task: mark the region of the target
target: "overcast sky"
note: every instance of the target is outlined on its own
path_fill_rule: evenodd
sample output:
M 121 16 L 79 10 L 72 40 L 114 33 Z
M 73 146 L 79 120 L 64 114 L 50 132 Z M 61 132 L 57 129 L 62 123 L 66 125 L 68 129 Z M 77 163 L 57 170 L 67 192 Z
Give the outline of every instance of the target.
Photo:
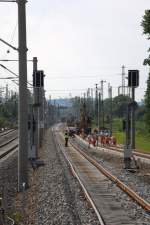
M 107 96 L 107 86 L 109 82 L 113 87 L 113 95 L 117 94 L 117 87 L 121 85 L 121 66 L 126 65 L 126 74 L 129 69 L 140 69 L 140 86 L 136 91 L 136 100 L 143 98 L 146 87 L 146 82 L 148 75 L 148 68 L 143 66 L 143 61 L 147 56 L 147 50 L 149 46 L 149 42 L 142 33 L 142 28 L 140 25 L 145 10 L 150 8 L 150 1 L 148 0 L 73 0 L 29 0 L 27 4 L 27 34 L 28 58 L 30 59 L 34 56 L 38 56 L 38 68 L 43 69 L 46 75 L 45 80 L 45 87 L 47 96 L 52 95 L 52 97 L 62 97 L 71 95 L 81 95 L 88 88 L 92 88 L 103 79 L 107 81 L 105 84 L 105 96 Z M 1 33 L 0 37 L 17 46 L 17 3 L 0 3 L 0 27 Z M 0 43 L 0 58 L 3 59 L 7 58 L 12 59 L 17 58 L 17 54 L 12 49 L 7 55 L 7 47 Z M 18 68 L 15 62 L 4 64 L 17 73 L 18 73 Z M 28 62 L 28 79 L 32 81 L 32 65 Z M 0 76 L 9 76 L 6 72 L 0 69 Z M 15 87 L 10 81 L 11 87 Z M 4 80 L 3 85 L 7 82 Z

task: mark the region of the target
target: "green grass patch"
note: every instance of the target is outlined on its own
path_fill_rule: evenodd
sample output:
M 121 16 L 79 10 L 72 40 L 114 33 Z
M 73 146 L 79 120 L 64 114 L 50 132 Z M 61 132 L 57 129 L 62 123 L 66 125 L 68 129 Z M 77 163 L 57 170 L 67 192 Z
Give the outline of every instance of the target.
M 118 132 L 113 132 L 113 134 L 117 139 L 117 144 L 124 144 L 125 142 L 125 136 L 123 132 L 122 132 L 116 131 Z
M 137 151 L 148 153 L 150 153 L 150 135 L 148 135 L 145 122 L 143 121 L 136 121 L 135 123 L 136 131 L 136 135 L 135 139 L 136 143 L 136 147 Z M 118 118 L 113 118 L 113 126 L 112 124 L 113 130 L 113 134 L 117 139 L 117 144 L 124 144 L 125 142 L 125 134 L 122 129 L 122 119 Z M 110 124 L 105 123 L 105 125 L 109 130 Z M 95 127 L 95 123 L 93 121 L 93 126 L 91 127 Z
M 146 125 L 144 122 L 145 121 L 136 121 L 135 125 L 136 127 L 136 135 L 135 139 L 136 145 L 136 149 L 141 152 L 150 153 L 150 135 L 147 134 Z M 116 118 L 115 118 L 113 122 L 113 132 L 117 139 L 117 143 L 120 144 L 124 144 L 125 142 L 125 134 L 122 130 L 122 119 Z
M 150 153 L 150 136 L 144 136 L 140 134 L 138 135 L 136 135 L 136 147 L 138 151 L 147 152 L 145 153 Z
M 137 151 L 148 153 L 150 153 L 150 136 L 145 136 L 144 134 L 144 136 L 141 134 L 137 134 L 136 137 L 136 147 Z M 114 135 L 117 139 L 117 143 L 120 144 L 124 144 L 125 142 L 125 134 L 122 132 L 114 132 Z

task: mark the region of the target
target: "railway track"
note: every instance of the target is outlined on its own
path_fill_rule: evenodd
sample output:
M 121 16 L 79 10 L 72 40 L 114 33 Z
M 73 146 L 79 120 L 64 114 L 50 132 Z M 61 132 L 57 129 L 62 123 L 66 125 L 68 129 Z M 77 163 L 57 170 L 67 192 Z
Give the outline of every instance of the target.
M 147 159 L 150 159 L 150 154 L 146 153 L 139 152 L 137 151 L 133 151 L 133 155 L 136 156 Z M 107 147 L 103 147 L 114 151 L 116 151 L 122 153 L 123 153 L 124 149 L 123 151 L 123 146 L 122 148 L 118 146 L 105 146 Z
M 123 147 L 117 146 L 110 146 L 106 145 L 108 146 L 104 145 L 106 146 L 101 146 L 99 142 L 98 146 L 96 146 L 96 148 L 106 150 L 111 150 L 113 152 L 119 153 L 123 155 L 124 153 Z M 150 160 L 150 154 L 146 153 L 142 153 L 137 151 L 133 151 L 133 155 L 136 156 L 137 159 L 141 159 L 142 161 L 147 163 L 150 164 L 149 158 Z M 83 140 L 83 139 L 76 135 L 76 137 L 79 141 L 83 142 L 86 146 L 88 146 L 88 142 L 87 140 Z M 91 147 L 95 148 L 95 147 L 91 145 Z
M 17 131 L 13 130 L 10 131 L 6 133 L 1 136 L 0 137 L 0 159 L 2 159 L 3 158 L 16 149 L 17 149 L 18 145 L 18 136 Z
M 110 174 L 106 172 L 106 176 L 107 176 L 123 190 L 125 190 L 130 197 L 135 201 L 142 207 L 150 213 L 150 204 L 147 202 L 142 198 L 138 195 L 136 195 L 136 191 L 133 191 L 133 194 L 131 188 L 129 188 L 129 190 L 127 185 L 123 185 L 123 183 L 117 179 L 117 177 Z M 80 148 L 85 151 L 85 150 L 87 151 L 88 150 L 87 146 L 88 146 L 86 142 L 84 140 L 84 144 L 83 142 L 79 142 L 73 141 L 75 142 L 70 143 L 75 146 L 73 147 L 78 147 L 80 150 Z M 149 158 L 146 158 L 147 153 L 144 158 L 143 156 L 144 159 L 147 159 L 146 162 L 150 163 L 149 160 Z M 101 147 L 102 151 L 106 149 L 106 150 L 110 149 L 106 147 Z M 142 155 L 141 153 L 139 157 L 142 158 L 143 153 Z M 135 174 L 134 178 L 135 180 L 137 176 Z M 98 149 L 93 147 L 94 150 L 96 150 Z M 132 177 L 132 183 L 133 181 L 133 175 Z M 98 163 L 98 160 L 95 161 Z M 123 153 L 122 150 L 121 153 Z M 149 175 L 149 173 L 146 174 Z M 148 175 L 147 178 L 148 180 Z M 103 170 L 102 171 L 103 173 Z M 104 172 L 105 174 L 105 171 Z M 131 174 L 132 176 L 132 173 Z M 144 174 L 143 175 L 144 177 Z
M 9 129 L 9 130 L 1 132 L 0 134 L 0 138 L 6 135 L 15 131 L 17 130 L 14 129 Z
M 94 165 L 97 167 L 100 172 L 101 172 L 117 185 L 118 187 L 124 191 L 135 201 L 142 207 L 150 213 L 150 204 L 143 199 L 128 187 L 121 181 L 116 177 L 109 172 L 95 160 L 91 157 L 81 150 L 81 145 L 80 148 L 77 146 L 72 142 L 69 143 L 86 158 Z
M 97 209 L 97 208 L 94 203 L 86 188 L 78 175 L 73 165 L 72 164 L 72 163 L 68 157 L 62 146 L 60 142 L 58 142 L 58 138 L 55 132 L 55 130 L 51 130 L 53 131 L 53 137 L 56 144 L 63 153 L 65 158 L 69 165 L 73 175 L 75 176 L 78 181 L 82 189 L 87 200 L 93 209 L 98 219 L 100 225 L 106 225 L 100 213 Z
M 2 164 L 4 163 L 7 158 L 5 157 L 7 156 L 14 151 L 16 151 L 18 147 L 18 135 L 16 130 L 10 130 L 0 135 L 0 159 Z M 4 210 L 4 213 L 0 212 L 0 224 L 8 224 L 15 225 L 15 221 L 8 215 L 7 215 Z M 4 180 L 1 184 L 2 186 L 4 182 L 6 182 L 4 178 L 3 178 L 2 178 L 5 173 L 5 170 L 2 165 L 3 170 L 4 170 L 3 175 L 1 177 L 2 181 L 4 179 Z M 9 182 L 10 177 L 8 180 L 8 175 L 7 173 L 8 185 L 10 181 Z M 9 188 L 7 186 L 7 185 L 5 185 L 5 189 Z M 10 193 L 10 190 L 9 191 Z
M 109 188 L 110 182 L 116 185 L 115 189 L 119 187 L 124 192 L 128 195 L 149 213 L 150 213 L 150 204 L 143 199 L 137 194 L 129 188 L 121 181 L 111 174 L 91 157 L 80 149 L 82 148 L 76 145 L 72 142 L 69 143 L 72 145 L 65 149 L 65 150 L 60 141 L 59 145 L 68 161 L 73 173 L 76 173 L 76 177 L 80 178 L 78 180 L 82 187 L 86 196 L 88 192 L 88 199 L 92 206 L 94 204 L 96 210 L 95 211 L 96 214 L 99 213 L 98 215 L 102 220 L 104 225 L 110 224 L 114 225 L 121 224 L 135 224 L 134 221 L 130 220 L 126 214 L 125 216 L 125 212 L 121 210 L 121 206 L 114 200 L 114 195 L 110 192 Z M 60 136 L 57 134 L 55 134 L 59 140 Z M 102 212 L 102 216 L 100 215 Z

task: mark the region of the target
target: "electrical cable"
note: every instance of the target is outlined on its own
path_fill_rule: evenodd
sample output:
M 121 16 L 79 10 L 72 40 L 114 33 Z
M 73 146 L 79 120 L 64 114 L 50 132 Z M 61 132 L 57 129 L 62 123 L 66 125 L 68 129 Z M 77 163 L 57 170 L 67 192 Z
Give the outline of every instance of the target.
M 6 67 L 2 64 L 0 64 L 1 67 L 6 70 L 12 74 L 16 77 L 19 78 L 19 76 L 15 73 Z M 33 87 L 33 85 L 27 81 L 28 82 L 23 82 L 27 84 L 28 84 Z
M 87 78 L 95 78 L 102 77 L 102 75 L 85 75 L 87 76 L 80 75 L 76 76 L 78 75 L 71 75 L 73 76 L 69 76 L 59 77 L 61 76 L 57 77 L 48 77 L 45 79 L 72 79 Z M 107 76 L 114 76 L 112 75 L 116 76 L 120 76 L 122 74 L 117 73 L 119 74 L 115 73 L 117 74 L 107 74 Z
M 16 2 L 18 1 L 12 0 L 0 0 L 0 2 Z

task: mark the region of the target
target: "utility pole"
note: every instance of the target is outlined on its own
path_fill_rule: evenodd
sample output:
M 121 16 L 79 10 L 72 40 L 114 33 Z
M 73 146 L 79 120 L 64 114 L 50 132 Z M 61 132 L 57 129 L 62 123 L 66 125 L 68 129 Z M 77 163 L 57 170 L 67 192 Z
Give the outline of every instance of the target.
M 56 100 L 54 98 L 53 107 L 53 122 L 56 123 Z
M 132 100 L 131 115 L 131 147 L 134 151 L 135 147 L 135 103 L 134 105 L 135 101 L 135 87 L 133 87 L 131 88 L 132 92 Z
M 39 124 L 39 102 L 38 95 L 39 97 L 38 89 L 34 84 L 34 77 L 37 71 L 37 64 L 38 62 L 37 57 L 33 57 L 33 122 L 32 120 L 33 124 L 33 134 L 32 151 L 32 157 L 33 159 L 38 158 L 38 154 L 39 140 L 39 128 L 38 130 Z
M 125 66 L 123 64 L 122 69 L 122 95 L 125 95 Z
M 81 111 L 81 122 L 80 126 L 83 130 L 84 128 L 84 132 L 86 127 L 87 128 L 86 112 L 86 105 L 85 98 L 85 94 L 84 92 L 83 102 L 82 100 L 82 104 L 81 108 L 82 106 Z
M 5 101 L 7 102 L 9 97 L 7 96 L 9 96 L 8 91 L 8 84 L 6 84 L 6 94 Z
M 98 133 L 100 130 L 100 125 L 101 123 L 100 124 L 101 112 L 100 114 L 101 110 L 100 111 L 101 107 L 101 94 L 99 91 L 98 98 Z
M 44 85 L 44 71 L 43 74 L 43 84 L 40 86 L 39 91 L 40 105 L 39 111 L 40 123 L 39 122 L 40 128 L 40 147 L 42 146 L 42 142 L 44 134 L 44 102 L 45 98 Z
M 18 6 L 18 30 L 19 50 L 18 48 L 19 54 L 19 116 L 19 139 L 18 166 L 18 190 L 21 191 L 26 187 L 28 186 L 28 112 L 27 91 L 27 57 L 26 36 L 26 0 L 17 0 Z
M 108 87 L 108 96 L 110 100 L 110 115 L 109 119 L 110 121 L 109 120 L 110 124 L 110 134 L 112 137 L 112 85 L 111 87 L 109 82 Z
M 60 107 L 58 102 L 57 107 L 57 121 L 58 123 L 60 112 Z
M 103 80 L 101 80 L 101 99 L 102 105 L 101 103 L 102 111 L 102 126 L 104 129 L 104 95 L 103 97 L 104 93 L 104 88 L 103 90 L 104 86 L 104 82 L 107 82 Z
M 125 135 L 126 137 L 124 149 L 124 159 L 125 169 L 130 169 L 131 167 L 131 159 L 132 155 L 131 142 L 131 124 L 130 115 L 131 105 L 129 104 L 128 103 L 126 115 L 125 125 L 124 130 L 125 128 Z
M 1 86 L 0 88 L 0 103 L 1 103 L 3 98 L 2 97 L 2 93 L 3 91 Z
M 93 92 L 93 88 L 91 88 L 91 96 L 92 108 L 91 106 L 92 112 L 92 117 L 94 114 L 94 105 Z
M 87 92 L 87 97 L 86 95 L 87 99 L 86 101 L 87 109 L 87 117 L 91 115 L 91 111 L 90 102 L 90 89 L 88 87 Z
M 95 84 L 96 88 L 95 93 L 95 113 L 96 125 L 98 128 L 98 84 Z

